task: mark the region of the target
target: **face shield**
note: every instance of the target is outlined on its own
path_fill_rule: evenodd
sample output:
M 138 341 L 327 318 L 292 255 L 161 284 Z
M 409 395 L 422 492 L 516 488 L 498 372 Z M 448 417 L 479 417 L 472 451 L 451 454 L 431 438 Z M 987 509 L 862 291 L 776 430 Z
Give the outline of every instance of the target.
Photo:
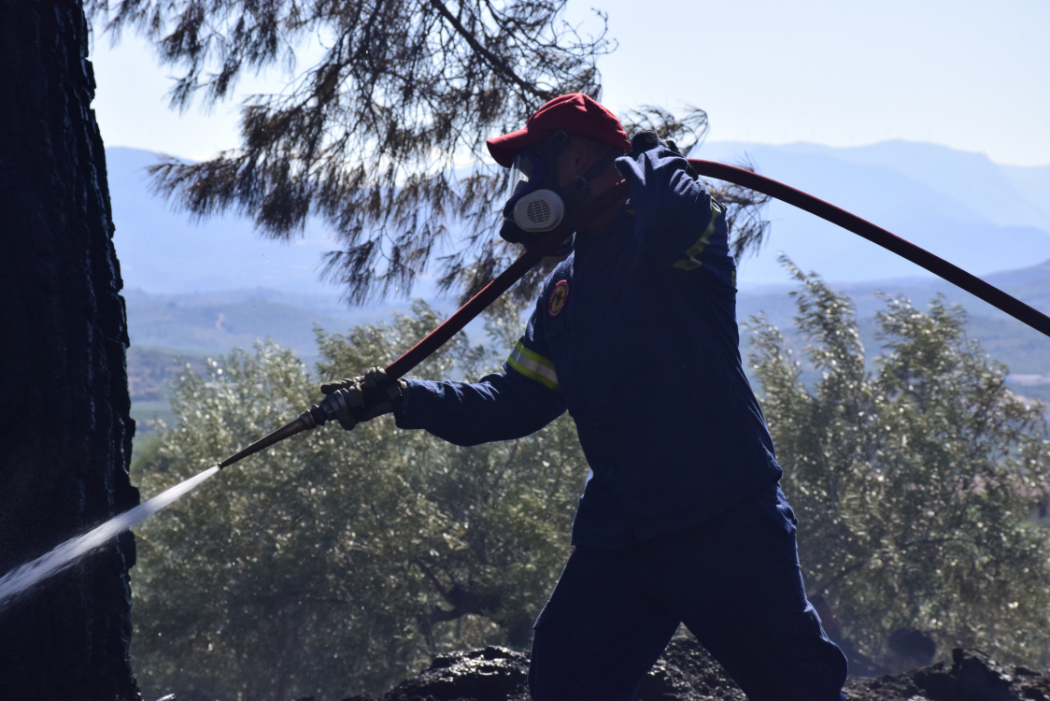
M 543 163 L 537 155 L 527 151 L 521 151 L 515 158 L 511 167 L 505 199 L 508 202 L 524 195 L 529 191 L 537 188 L 543 177 Z

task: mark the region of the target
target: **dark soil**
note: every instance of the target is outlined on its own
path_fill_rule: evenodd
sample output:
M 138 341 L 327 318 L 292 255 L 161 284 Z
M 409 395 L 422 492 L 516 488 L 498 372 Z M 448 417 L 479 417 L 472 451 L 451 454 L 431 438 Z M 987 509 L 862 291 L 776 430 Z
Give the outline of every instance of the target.
M 955 649 L 951 666 L 940 664 L 899 675 L 848 680 L 846 690 L 851 701 L 1050 701 L 1050 676 L 1020 667 L 1009 668 L 998 664 L 980 651 Z M 375 700 L 357 696 L 344 701 L 529 701 L 527 686 L 528 656 L 498 646 L 484 649 L 438 656 L 427 669 Z M 698 643 L 691 639 L 675 639 L 640 686 L 637 701 L 746 701 L 746 697 Z

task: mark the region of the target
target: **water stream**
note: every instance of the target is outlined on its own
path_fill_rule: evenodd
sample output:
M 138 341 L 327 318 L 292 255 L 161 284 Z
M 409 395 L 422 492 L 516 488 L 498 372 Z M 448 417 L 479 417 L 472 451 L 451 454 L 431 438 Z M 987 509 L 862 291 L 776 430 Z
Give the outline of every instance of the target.
M 42 581 L 70 566 L 82 557 L 124 531 L 134 526 L 172 503 L 212 476 L 220 469 L 217 465 L 164 491 L 141 504 L 113 518 L 85 533 L 65 542 L 38 558 L 16 568 L 0 578 L 0 611 L 5 608 Z

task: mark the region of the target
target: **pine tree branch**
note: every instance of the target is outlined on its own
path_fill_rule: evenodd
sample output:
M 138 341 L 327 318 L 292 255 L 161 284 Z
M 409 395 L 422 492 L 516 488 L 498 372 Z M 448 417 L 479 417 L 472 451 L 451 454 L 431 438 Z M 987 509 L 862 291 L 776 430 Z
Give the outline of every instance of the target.
M 468 31 L 440 0 L 430 0 L 431 5 L 441 14 L 476 52 L 483 56 L 494 69 L 503 74 L 528 93 L 545 101 L 550 100 L 553 96 L 529 83 L 517 75 L 511 67 L 507 65 L 478 42 L 474 35 Z

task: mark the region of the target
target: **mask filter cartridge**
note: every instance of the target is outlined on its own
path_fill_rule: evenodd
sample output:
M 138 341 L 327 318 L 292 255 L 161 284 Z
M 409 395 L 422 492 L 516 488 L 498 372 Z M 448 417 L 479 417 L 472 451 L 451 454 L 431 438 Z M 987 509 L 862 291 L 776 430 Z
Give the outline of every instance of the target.
M 513 218 L 515 223 L 523 230 L 529 232 L 545 232 L 554 229 L 564 219 L 565 207 L 562 198 L 556 193 L 548 189 L 541 189 L 527 195 L 518 200 L 514 205 Z

